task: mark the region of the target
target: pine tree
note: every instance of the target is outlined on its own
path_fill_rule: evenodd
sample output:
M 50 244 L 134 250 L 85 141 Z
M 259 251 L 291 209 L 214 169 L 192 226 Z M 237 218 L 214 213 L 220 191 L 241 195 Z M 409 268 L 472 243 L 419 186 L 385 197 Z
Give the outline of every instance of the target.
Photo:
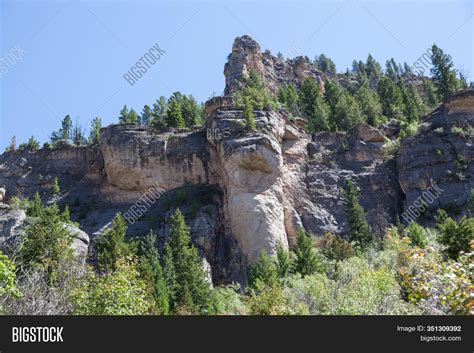
M 328 120 L 329 116 L 329 110 L 327 105 L 323 98 L 319 87 L 314 79 L 309 77 L 303 81 L 300 94 L 300 99 L 303 112 L 307 119 L 307 127 L 310 132 L 329 131 L 329 126 Z
M 382 106 L 382 110 L 384 115 L 390 119 L 396 119 L 400 120 L 403 116 L 403 98 L 402 94 L 397 86 L 388 77 L 384 77 L 380 80 L 377 91 L 379 95 Z
M 370 125 L 376 127 L 382 119 L 382 107 L 378 96 L 375 91 L 369 89 L 368 85 L 364 83 L 359 89 L 356 94 L 356 98 L 359 104 L 361 112 L 366 119 L 366 122 Z
M 181 128 L 185 128 L 185 122 L 182 114 L 182 110 L 181 105 L 178 99 L 174 96 L 172 97 L 171 97 L 168 103 L 167 118 L 166 124 L 168 127 Z
M 125 240 L 127 228 L 125 221 L 119 212 L 117 213 L 112 221 L 112 225 L 110 229 L 107 230 L 98 236 L 95 246 L 97 254 L 97 262 L 99 270 L 106 272 L 114 271 L 116 268 L 116 264 L 119 259 L 132 255 L 132 250 Z
M 162 263 L 163 273 L 164 278 L 167 289 L 168 298 L 170 307 L 170 309 L 175 307 L 176 297 L 178 287 L 176 271 L 174 265 L 173 254 L 169 243 L 167 243 L 164 248 L 163 253 Z
M 246 128 L 251 131 L 255 131 L 256 130 L 255 117 L 253 110 L 252 104 L 250 98 L 246 96 L 245 98 L 244 96 L 244 105 L 243 116 L 246 122 Z
M 413 85 L 403 85 L 400 80 L 399 90 L 402 94 L 404 115 L 405 119 L 408 123 L 418 122 L 420 117 L 424 114 L 426 110 L 420 97 Z
M 354 126 L 354 125 L 363 121 L 362 113 L 356 100 L 350 93 L 346 91 L 342 91 L 339 100 L 336 104 L 334 111 L 334 114 L 331 118 L 332 120 L 331 124 L 337 128 L 337 130 L 344 131 L 349 129 Z
M 30 203 L 26 213 L 27 213 L 28 216 L 33 217 L 38 217 L 42 215 L 44 211 L 44 209 L 42 201 L 38 191 L 36 191 L 33 199 Z
M 156 235 L 151 231 L 144 239 L 141 244 L 141 249 L 140 264 L 139 268 L 142 275 L 152 292 L 153 297 L 155 300 L 155 309 L 158 314 L 168 314 L 170 307 L 168 292 L 168 290 L 159 257 L 159 253 L 156 247 Z
M 299 106 L 300 102 L 298 93 L 294 86 L 290 84 L 286 85 L 282 85 L 279 89 L 277 96 L 280 103 L 284 104 L 285 107 L 289 110 L 292 115 L 297 116 L 300 114 Z
M 277 245 L 277 261 L 276 263 L 278 275 L 281 279 L 285 277 L 289 274 L 291 267 L 290 253 L 285 248 L 281 242 L 280 241 Z
M 314 246 L 310 235 L 301 227 L 297 232 L 297 236 L 296 245 L 294 249 L 295 258 L 294 267 L 294 271 L 301 274 L 303 277 L 309 275 L 313 274 L 317 272 L 323 272 L 323 267 L 322 260 L 316 250 Z
M 129 123 L 134 124 L 138 124 L 139 122 L 139 117 L 135 110 L 132 108 L 129 113 L 127 117 L 127 118 L 126 122 Z
M 257 261 L 252 265 L 249 278 L 249 284 L 250 288 L 259 290 L 266 286 L 272 287 L 277 284 L 278 274 L 277 266 L 274 259 L 268 255 L 266 251 L 262 250 Z
M 142 111 L 140 119 L 140 125 L 145 126 L 149 125 L 152 119 L 152 111 L 149 105 L 145 105 Z
M 49 280 L 51 284 L 55 283 L 57 274 L 61 269 L 64 260 L 71 258 L 72 254 L 72 250 L 70 246 L 72 238 L 68 231 L 64 226 L 58 206 L 54 204 L 42 210 L 25 230 L 24 238 L 20 242 L 19 257 L 22 268 L 27 268 L 38 267 L 46 271 Z
M 381 77 L 381 65 L 373 58 L 371 54 L 369 54 L 365 65 L 366 69 L 367 77 L 369 81 L 369 85 L 372 89 L 376 87 Z
M 371 243 L 373 239 L 371 227 L 370 227 L 365 218 L 365 212 L 359 202 L 359 194 L 357 189 L 350 179 L 346 179 L 345 182 L 344 197 L 348 216 L 349 234 L 349 239 L 362 249 L 366 248 Z
M 72 135 L 72 120 L 69 115 L 66 115 L 64 119 L 62 121 L 62 126 L 59 132 L 60 139 L 65 140 L 67 141 L 71 139 Z
M 53 180 L 52 186 L 51 187 L 51 191 L 53 195 L 57 195 L 59 193 L 60 189 L 59 185 L 58 178 L 56 175 Z
M 445 247 L 443 251 L 446 256 L 455 260 L 457 259 L 462 251 L 468 253 L 471 249 L 471 244 L 474 240 L 474 218 L 463 217 L 459 222 L 454 221 L 451 217 L 449 217 L 443 209 L 437 215 L 437 227 L 440 233 L 439 240 L 440 244 L 444 245 Z
M 67 223 L 71 223 L 70 214 L 70 210 L 68 205 L 66 205 L 64 210 L 62 214 L 61 213 L 61 218 L 62 222 Z
M 429 78 L 423 77 L 423 90 L 424 94 L 423 96 L 423 100 L 426 106 L 431 109 L 435 108 L 439 101 L 439 98 L 436 92 L 436 90 L 432 82 Z
M 455 92 L 457 83 L 456 80 L 456 71 L 452 69 L 454 65 L 450 55 L 444 53 L 442 49 L 433 44 L 432 48 L 431 61 L 433 66 L 431 69 L 431 73 L 436 86 L 438 95 L 441 97 L 445 97 Z
M 182 104 L 182 112 L 183 118 L 185 122 L 185 125 L 190 127 L 202 124 L 201 123 L 201 114 L 199 106 L 195 98 L 191 95 L 187 96 L 184 94 Z
M 170 219 L 170 238 L 169 245 L 171 250 L 173 261 L 173 265 L 176 276 L 176 285 L 174 309 L 178 309 L 183 307 L 195 313 L 205 313 L 209 310 L 211 303 L 211 289 L 204 269 L 202 265 L 202 260 L 198 252 L 197 248 L 192 245 L 189 230 L 179 209 L 177 209 L 175 213 Z M 192 308 L 189 307 L 189 300 L 187 292 L 189 290 L 192 300 Z
M 413 220 L 405 230 L 405 232 L 411 240 L 411 244 L 417 246 L 421 248 L 425 247 L 427 242 L 426 239 L 426 233 L 424 229 L 424 228 L 419 225 L 414 221 Z
M 119 121 L 119 123 L 123 124 L 128 122 L 129 111 L 127 105 L 124 105 L 124 106 L 120 112 Z
M 94 145 L 99 143 L 100 135 L 100 131 L 102 127 L 102 122 L 100 118 L 96 117 L 91 121 L 91 125 L 89 137 L 88 141 L 89 145 Z
M 323 54 L 319 54 L 321 55 L 315 57 L 314 63 L 317 69 L 327 74 L 334 75 L 336 74 L 336 67 L 334 62 Z

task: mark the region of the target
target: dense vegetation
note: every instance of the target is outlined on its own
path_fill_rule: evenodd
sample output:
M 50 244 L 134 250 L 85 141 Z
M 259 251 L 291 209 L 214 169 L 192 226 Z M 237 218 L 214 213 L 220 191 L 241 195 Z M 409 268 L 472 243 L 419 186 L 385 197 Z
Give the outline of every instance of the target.
M 8 256 L 0 254 L 0 310 L 5 314 L 153 315 L 184 314 L 455 314 L 468 314 L 473 304 L 470 294 L 473 278 L 471 267 L 474 241 L 474 218 L 465 217 L 456 222 L 442 210 L 438 211 L 436 228 L 426 229 L 414 222 L 404 228 L 401 224 L 390 227 L 383 239 L 374 237 L 365 219 L 365 213 L 358 200 L 357 186 L 347 179 L 344 191 L 350 231 L 346 238 L 327 233 L 316 237 L 299 228 L 295 243 L 288 249 L 280 243 L 274 256 L 263 252 L 250 269 L 247 286 L 236 284 L 213 287 L 205 270 L 197 248 L 192 243 L 186 221 L 178 208 L 169 219 L 170 237 L 164 244 L 158 244 L 156 235 L 151 232 L 138 238 L 126 239 L 126 224 L 120 213 L 116 215 L 109 229 L 103 232 L 94 243 L 95 261 L 87 265 L 72 252 L 70 245 L 73 240 L 64 225 L 71 222 L 67 208 L 61 212 L 56 204 L 44 206 L 38 193 L 32 200 L 15 200 L 11 203 L 26 210 L 29 224 L 20 239 L 8 251 Z

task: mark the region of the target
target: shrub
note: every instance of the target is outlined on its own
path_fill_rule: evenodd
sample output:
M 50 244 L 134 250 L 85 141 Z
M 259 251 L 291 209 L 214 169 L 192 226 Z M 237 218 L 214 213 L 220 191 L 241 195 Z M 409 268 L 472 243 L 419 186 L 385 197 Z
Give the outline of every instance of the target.
M 355 255 L 355 253 L 352 247 L 349 242 L 342 238 L 334 235 L 331 233 L 326 233 L 323 237 L 319 238 L 316 243 L 317 246 L 325 257 L 332 260 L 340 261 L 351 257 Z
M 74 301 L 76 307 L 74 313 L 80 315 L 141 315 L 149 313 L 152 307 L 152 303 L 147 293 L 145 282 L 139 276 L 136 261 L 124 258 L 120 258 L 115 264 L 115 270 L 110 274 L 100 276 L 91 271 L 88 275 L 87 279 L 74 293 Z
M 468 252 L 470 249 L 470 244 L 474 237 L 474 218 L 469 218 L 463 217 L 458 223 L 441 212 L 439 214 L 437 227 L 440 233 L 439 242 L 446 247 L 444 250 L 445 255 L 456 260 L 461 252 Z
M 262 250 L 259 257 L 257 261 L 252 265 L 249 278 L 249 287 L 255 289 L 260 288 L 266 286 L 271 286 L 277 284 L 278 275 L 278 271 L 277 266 L 274 259 L 268 255 L 266 251 Z
M 416 222 L 412 221 L 410 224 L 406 229 L 406 233 L 411 240 L 412 245 L 418 246 L 418 247 L 422 248 L 426 246 L 426 233 L 423 227 L 419 226 Z

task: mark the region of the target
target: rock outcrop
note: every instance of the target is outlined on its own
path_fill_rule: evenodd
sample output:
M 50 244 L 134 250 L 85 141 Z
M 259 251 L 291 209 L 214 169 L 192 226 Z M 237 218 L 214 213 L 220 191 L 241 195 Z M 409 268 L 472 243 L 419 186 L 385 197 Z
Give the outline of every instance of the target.
M 208 184 L 209 180 L 205 166 L 208 158 L 205 147 L 205 135 L 203 131 L 187 133 L 176 133 L 172 131 L 167 133 L 157 134 L 152 128 L 138 128 L 134 125 L 111 125 L 101 131 L 100 148 L 104 159 L 105 173 L 109 184 L 121 190 L 130 191 L 144 191 L 155 184 L 166 190 L 172 189 L 188 183 L 195 184 Z
M 474 132 L 474 91 L 462 91 L 446 99 L 439 108 L 425 118 L 419 133 L 413 137 L 404 139 L 401 144 L 397 160 L 400 185 L 406 197 L 403 209 L 407 209 L 431 186 L 436 186 L 441 190 L 434 200 L 423 200 L 427 210 L 424 214 L 426 221 L 432 221 L 436 210 L 442 208 L 455 217 L 466 215 L 470 212 L 471 190 L 474 186 L 474 166 L 473 162 L 474 156 L 473 136 Z
M 251 37 L 244 35 L 235 39 L 232 49 L 224 68 L 224 74 L 226 79 L 225 94 L 230 95 L 240 88 L 251 71 L 255 70 L 263 79 L 267 88 L 273 93 L 277 92 L 279 87 L 284 84 L 292 84 L 299 87 L 304 79 L 308 77 L 313 77 L 323 88 L 323 74 L 312 65 L 307 57 L 300 56 L 293 59 L 280 60 L 267 52 L 262 52 L 259 44 Z

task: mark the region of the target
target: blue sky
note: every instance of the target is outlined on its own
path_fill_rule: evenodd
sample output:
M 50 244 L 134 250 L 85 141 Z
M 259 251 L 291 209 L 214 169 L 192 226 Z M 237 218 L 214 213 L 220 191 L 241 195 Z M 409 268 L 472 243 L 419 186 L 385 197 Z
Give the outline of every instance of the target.
M 14 48 L 22 48 L 20 60 L 2 71 L 0 82 L 0 151 L 4 150 L 14 134 L 19 144 L 33 134 L 41 143 L 47 140 L 51 132 L 59 127 L 61 119 L 68 114 L 86 127 L 94 116 L 100 116 L 105 125 L 115 122 L 124 103 L 140 112 L 144 104 L 151 104 L 161 95 L 169 96 L 175 90 L 194 95 L 201 102 L 213 94 L 222 94 L 224 87 L 223 67 L 235 37 L 246 33 L 257 39 L 262 47 L 291 56 L 303 53 L 311 58 L 323 52 L 335 61 L 338 71 L 343 71 L 350 66 L 353 59 L 365 59 L 369 52 L 382 64 L 390 57 L 413 64 L 434 42 L 453 57 L 456 67 L 474 80 L 473 39 L 473 1 L 314 1 L 292 2 L 249 1 L 233 2 L 215 1 L 211 2 L 117 1 L 15 1 L 1 0 L 0 15 L 0 60 Z M 135 85 L 131 86 L 122 77 L 155 43 L 166 52 Z

